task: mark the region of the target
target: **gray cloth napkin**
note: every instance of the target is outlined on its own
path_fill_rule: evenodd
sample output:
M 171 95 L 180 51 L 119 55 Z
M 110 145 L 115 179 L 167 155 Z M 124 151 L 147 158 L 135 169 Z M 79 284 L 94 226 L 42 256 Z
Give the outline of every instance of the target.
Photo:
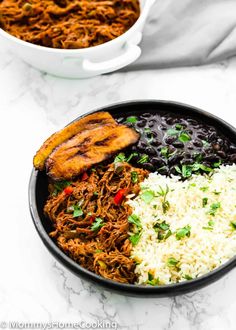
M 141 44 L 142 54 L 138 60 L 127 68 L 127 70 L 134 70 L 153 69 L 178 66 L 200 65 L 217 61 L 236 55 L 236 0 L 157 0 L 150 13 L 144 29 L 143 40 Z

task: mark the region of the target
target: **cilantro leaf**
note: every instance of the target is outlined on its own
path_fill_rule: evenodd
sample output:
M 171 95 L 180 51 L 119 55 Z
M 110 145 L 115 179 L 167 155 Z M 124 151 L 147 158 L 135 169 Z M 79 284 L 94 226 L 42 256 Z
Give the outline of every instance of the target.
M 191 226 L 188 225 L 184 227 L 177 230 L 176 235 L 177 240 L 181 240 L 179 239 L 186 237 L 190 237 L 191 231 Z
M 135 124 L 138 120 L 136 116 L 130 116 L 129 118 L 128 116 L 125 122 L 126 123 L 130 123 Z
M 221 206 L 221 203 L 219 202 L 215 203 L 214 203 L 210 205 L 210 209 L 208 213 L 213 216 L 215 216 L 215 215 L 217 211 Z
M 132 171 L 131 174 L 131 179 L 132 183 L 137 183 L 139 180 L 138 173 L 136 171 Z
M 103 221 L 104 220 L 99 217 L 97 217 L 93 223 L 91 227 L 91 230 L 96 231 L 102 228 L 105 224 Z
M 190 141 L 191 139 L 191 137 L 185 132 L 181 132 L 178 138 L 179 141 L 184 143 Z
M 179 261 L 172 257 L 170 257 L 169 259 L 168 257 L 167 264 L 170 268 L 171 267 L 176 267 L 176 266 L 179 262 Z
M 135 245 L 133 246 L 137 245 L 141 237 L 141 232 L 134 234 L 129 237 L 130 242 L 131 240 L 132 245 Z
M 146 204 L 150 204 L 154 197 L 154 192 L 150 190 L 146 190 L 146 191 L 142 193 L 140 197 L 141 197 L 141 198 Z
M 140 220 L 140 219 L 137 215 L 133 214 L 128 217 L 128 222 L 135 225 L 140 229 L 142 228 L 142 226 Z
M 80 206 L 78 205 L 74 205 L 73 208 L 73 217 L 79 217 L 83 215 L 83 212 Z

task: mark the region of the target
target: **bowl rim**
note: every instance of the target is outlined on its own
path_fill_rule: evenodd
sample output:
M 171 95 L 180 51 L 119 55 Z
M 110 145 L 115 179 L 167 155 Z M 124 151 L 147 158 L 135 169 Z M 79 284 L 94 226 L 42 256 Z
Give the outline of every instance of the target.
M 82 267 L 63 252 L 49 236 L 42 224 L 36 205 L 36 185 L 39 172 L 33 168 L 31 174 L 28 187 L 28 197 L 30 213 L 35 227 L 40 237 L 45 245 L 54 257 L 65 267 L 78 276 L 86 280 L 101 286 L 114 292 L 130 296 L 143 297 L 149 297 L 174 296 L 199 289 L 204 286 L 217 280 L 236 266 L 236 255 L 220 266 L 210 272 L 192 280 L 160 286 L 150 286 L 130 284 L 120 283 L 112 280 L 106 279 Z M 185 103 L 163 100 L 150 99 L 146 100 L 133 100 L 120 102 L 112 104 L 92 110 L 75 118 L 72 122 L 90 114 L 102 111 L 107 111 L 112 113 L 114 109 L 132 106 L 139 104 L 142 105 L 148 105 L 152 104 L 159 105 L 167 105 L 176 106 L 186 110 L 190 111 L 190 114 L 199 116 L 213 121 L 221 126 L 227 128 L 236 138 L 236 128 L 221 118 L 213 114 L 201 109 Z
M 133 34 L 143 22 L 146 18 L 145 14 L 147 11 L 149 6 L 148 4 L 148 0 L 146 0 L 138 18 L 136 22 L 124 33 L 114 39 L 108 41 L 102 44 L 90 47 L 85 48 L 73 49 L 69 49 L 53 48 L 34 44 L 27 41 L 25 41 L 16 37 L 12 35 L 6 31 L 4 29 L 0 28 L 0 36 L 1 36 L 18 44 L 22 46 L 28 47 L 32 49 L 39 50 L 43 52 L 48 52 L 55 53 L 63 55 L 78 55 L 86 53 L 90 53 L 94 51 L 94 50 L 98 50 L 101 51 L 109 45 L 113 45 L 116 43 L 124 43 L 129 37 L 129 36 Z

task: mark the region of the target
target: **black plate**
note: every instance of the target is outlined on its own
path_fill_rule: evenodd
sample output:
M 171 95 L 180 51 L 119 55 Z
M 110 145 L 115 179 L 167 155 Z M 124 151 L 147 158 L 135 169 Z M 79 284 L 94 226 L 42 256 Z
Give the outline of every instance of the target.
M 40 172 L 33 169 L 29 184 L 29 205 L 32 218 L 39 235 L 47 248 L 57 260 L 76 275 L 84 279 L 99 285 L 106 289 L 114 291 L 121 294 L 132 296 L 146 297 L 163 296 L 172 296 L 196 290 L 206 285 L 215 281 L 224 275 L 236 265 L 236 256 L 223 265 L 209 273 L 191 281 L 185 281 L 180 283 L 154 287 L 127 284 L 123 284 L 103 278 L 89 271 L 82 267 L 62 252 L 48 234 L 52 228 L 49 220 L 43 215 L 43 208 L 48 196 L 48 181 L 45 172 Z M 171 113 L 187 115 L 193 118 L 200 119 L 206 123 L 214 126 L 234 143 L 236 143 L 236 129 L 224 121 L 209 113 L 191 106 L 174 102 L 164 101 L 146 100 L 148 101 L 136 101 L 120 103 L 90 112 L 107 111 L 111 113 L 114 117 L 118 117 L 129 114 L 136 115 L 144 112 L 161 113 L 167 111 Z M 77 119 L 84 117 L 80 115 Z

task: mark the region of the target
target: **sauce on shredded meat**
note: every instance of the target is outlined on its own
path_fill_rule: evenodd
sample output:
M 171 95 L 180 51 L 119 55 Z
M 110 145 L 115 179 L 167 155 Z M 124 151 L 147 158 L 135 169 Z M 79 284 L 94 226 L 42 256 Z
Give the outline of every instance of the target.
M 113 201 L 118 192 L 125 191 L 126 195 L 131 194 L 137 195 L 140 189 L 139 184 L 148 176 L 148 171 L 139 168 L 135 168 L 127 163 L 117 164 L 112 163 L 104 166 L 99 165 L 88 174 L 84 175 L 75 181 L 67 184 L 71 185 L 55 195 L 55 188 L 57 183 L 53 182 L 49 184 L 49 190 L 51 193 L 44 208 L 45 215 L 51 219 L 55 230 L 49 235 L 56 239 L 58 246 L 69 256 L 83 267 L 97 274 L 109 279 L 123 283 L 134 283 L 137 279 L 134 271 L 135 267 L 135 261 L 130 258 L 132 245 L 129 239 L 129 228 L 128 217 L 132 212 L 131 208 L 125 203 L 125 198 L 118 204 Z M 134 183 L 132 179 L 132 174 L 135 170 L 139 181 Z
M 30 0 L 27 2 L 24 0 L 0 0 L 0 27 L 12 35 L 18 38 L 31 43 L 47 47 L 67 49 L 74 49 L 85 48 L 98 45 L 114 39 L 127 31 L 137 20 L 140 14 L 140 9 L 139 0 L 46 0 L 42 1 L 38 0 Z

